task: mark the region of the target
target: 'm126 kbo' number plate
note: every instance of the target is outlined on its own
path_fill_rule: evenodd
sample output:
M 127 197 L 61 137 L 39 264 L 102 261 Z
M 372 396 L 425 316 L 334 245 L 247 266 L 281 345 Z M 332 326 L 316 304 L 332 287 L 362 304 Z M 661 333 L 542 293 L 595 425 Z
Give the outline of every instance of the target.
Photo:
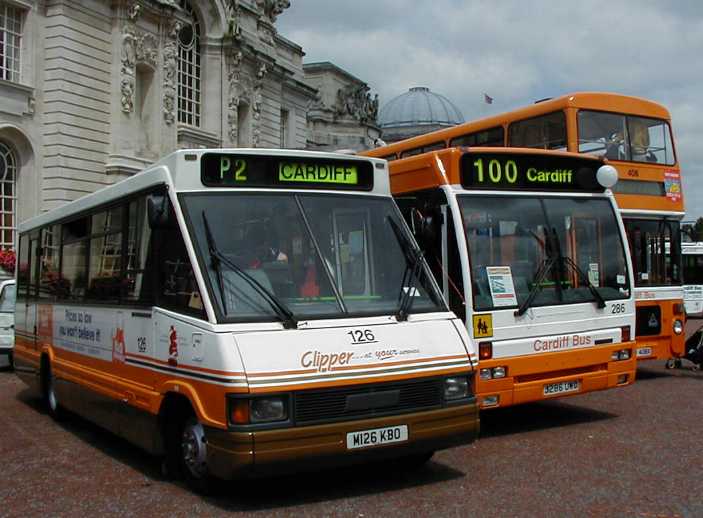
M 544 385 L 543 389 L 543 393 L 545 396 L 563 393 L 579 391 L 580 387 L 580 382 L 577 380 L 574 381 L 567 381 L 549 384 Z
M 346 439 L 348 449 L 362 448 L 392 443 L 403 442 L 408 440 L 408 429 L 407 425 L 396 426 L 367 430 L 347 433 Z

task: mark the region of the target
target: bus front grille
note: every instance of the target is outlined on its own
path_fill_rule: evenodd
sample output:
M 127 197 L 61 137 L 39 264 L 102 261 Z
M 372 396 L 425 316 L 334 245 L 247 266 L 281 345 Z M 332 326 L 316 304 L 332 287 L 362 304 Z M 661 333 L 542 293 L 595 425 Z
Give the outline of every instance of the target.
M 294 412 L 296 424 L 310 424 L 348 420 L 437 408 L 442 406 L 442 379 L 429 379 L 342 387 L 329 389 L 300 391 L 294 394 Z

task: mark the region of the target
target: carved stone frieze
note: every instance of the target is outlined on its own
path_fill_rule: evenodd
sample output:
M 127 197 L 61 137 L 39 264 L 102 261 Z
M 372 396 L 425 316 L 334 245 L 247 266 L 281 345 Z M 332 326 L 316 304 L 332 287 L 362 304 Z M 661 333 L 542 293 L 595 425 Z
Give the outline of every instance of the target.
M 372 99 L 367 85 L 350 84 L 338 90 L 335 108 L 335 115 L 340 118 L 351 118 L 359 121 L 363 123 L 371 123 L 375 124 L 377 119 L 379 102 L 377 93 Z
M 128 24 L 124 27 L 122 36 L 120 78 L 121 108 L 123 112 L 128 114 L 132 112 L 134 108 L 134 97 L 136 78 L 136 66 L 141 63 L 145 63 L 153 68 L 157 68 L 158 52 L 158 43 L 156 38 L 152 33 L 138 31 L 133 24 Z
M 167 125 L 173 125 L 176 119 L 177 76 L 178 58 L 178 47 L 177 38 L 182 26 L 181 22 L 175 20 L 167 30 L 166 39 L 162 48 L 163 92 L 162 108 L 164 120 Z
M 136 37 L 135 30 L 130 24 L 123 29 L 121 51 L 121 73 L 120 78 L 121 108 L 124 113 L 130 113 L 133 111 L 134 103 L 135 73 L 136 69 Z
M 258 67 L 254 84 L 252 96 L 252 147 L 258 147 L 260 142 L 261 130 L 261 116 L 263 100 L 263 89 L 264 79 L 268 71 L 268 66 L 264 63 L 260 63 Z
M 278 16 L 286 9 L 290 7 L 290 0 L 256 0 L 256 5 L 262 14 L 266 21 L 270 22 L 271 24 L 275 23 Z
M 238 0 L 227 0 L 225 5 L 226 11 L 227 31 L 227 35 L 231 37 L 238 42 L 242 39 L 242 31 L 240 21 L 242 19 L 241 8 Z
M 236 146 L 238 139 L 239 113 L 239 107 L 241 91 L 241 68 L 243 57 L 242 51 L 232 48 L 227 56 L 228 94 L 227 114 L 228 130 L 228 136 L 231 145 Z

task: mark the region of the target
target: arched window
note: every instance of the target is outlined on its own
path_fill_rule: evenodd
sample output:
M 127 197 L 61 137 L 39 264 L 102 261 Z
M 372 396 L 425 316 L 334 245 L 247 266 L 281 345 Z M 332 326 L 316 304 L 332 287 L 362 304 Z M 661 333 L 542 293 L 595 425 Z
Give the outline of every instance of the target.
M 200 127 L 201 101 L 201 76 L 200 25 L 198 18 L 191 5 L 185 0 L 180 0 L 180 6 L 190 17 L 192 23 L 183 27 L 178 34 L 179 57 L 178 62 L 178 119 L 180 123 Z
M 15 221 L 16 189 L 17 163 L 16 156 L 13 150 L 0 141 L 0 249 L 14 249 L 15 235 Z

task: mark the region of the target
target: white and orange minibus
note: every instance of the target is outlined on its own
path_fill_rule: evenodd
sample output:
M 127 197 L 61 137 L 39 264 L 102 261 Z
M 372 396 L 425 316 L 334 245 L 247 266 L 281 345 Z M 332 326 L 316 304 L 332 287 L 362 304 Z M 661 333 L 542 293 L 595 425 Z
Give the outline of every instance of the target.
M 610 188 L 617 180 L 617 172 L 598 159 L 572 153 L 504 148 L 459 147 L 427 152 L 390 162 L 391 188 L 453 310 L 464 321 L 480 352 L 475 390 L 482 410 L 629 385 L 634 381 L 636 366 L 634 351 L 635 304 L 631 264 L 627 253 L 624 227 Z
M 476 352 L 462 323 L 449 310 L 391 196 L 386 161 L 323 153 L 259 150 L 198 150 L 177 151 L 137 175 L 19 225 L 16 373 L 44 396 L 50 414 L 57 417 L 66 409 L 78 413 L 155 454 L 164 454 L 169 468 L 181 472 L 196 489 L 207 490 L 212 477 L 233 478 L 394 457 L 424 462 L 435 450 L 472 441 L 478 434 L 478 415 L 472 382 Z

